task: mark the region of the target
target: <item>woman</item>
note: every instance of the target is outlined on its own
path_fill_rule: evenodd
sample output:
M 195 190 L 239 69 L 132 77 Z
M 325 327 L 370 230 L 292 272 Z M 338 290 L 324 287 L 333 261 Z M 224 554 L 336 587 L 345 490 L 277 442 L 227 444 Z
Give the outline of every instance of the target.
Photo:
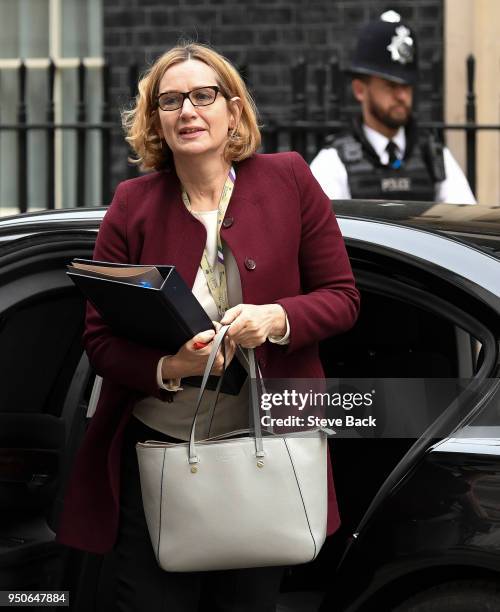
M 322 378 L 323 372 L 318 355 L 318 341 L 351 328 L 357 316 L 359 299 L 341 235 L 328 201 L 303 160 L 295 153 L 256 155 L 260 140 L 253 101 L 235 69 L 215 51 L 196 43 L 173 48 L 157 60 L 140 83 L 136 106 L 124 116 L 128 140 L 144 170 L 157 171 L 120 184 L 100 229 L 93 257 L 98 260 L 147 264 L 173 263 L 213 320 L 231 324 L 229 350 L 233 353 L 235 344 L 254 348 L 264 377 L 289 378 Z M 210 601 L 210 610 L 273 611 L 283 568 L 265 568 L 206 573 L 170 574 L 157 568 L 142 511 L 135 443 L 145 439 L 186 440 L 194 406 L 192 400 L 195 390 L 182 385 L 182 378 L 203 373 L 214 331 L 199 333 L 173 356 L 115 336 L 89 305 L 84 340 L 91 363 L 104 380 L 99 404 L 77 459 L 58 532 L 59 542 L 101 554 L 113 550 L 117 579 L 117 601 L 120 610 L 197 610 L 198 600 Z M 216 421 L 223 432 L 246 424 L 245 387 L 238 396 L 225 396 L 218 405 Z M 340 525 L 330 472 L 328 534 Z

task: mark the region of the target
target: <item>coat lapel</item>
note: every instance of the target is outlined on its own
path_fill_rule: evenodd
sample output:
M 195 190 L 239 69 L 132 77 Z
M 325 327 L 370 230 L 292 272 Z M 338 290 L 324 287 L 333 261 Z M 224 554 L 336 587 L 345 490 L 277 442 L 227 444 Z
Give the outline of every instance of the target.
M 206 231 L 203 225 L 188 212 L 182 201 L 180 185 L 179 181 L 175 174 L 165 172 L 165 180 L 160 183 L 161 194 L 155 199 L 158 207 L 153 216 L 154 220 L 151 229 L 151 235 L 147 241 L 157 260 L 159 256 L 162 262 L 171 265 L 175 265 L 178 272 L 189 287 L 193 286 L 206 241 Z
M 163 171 L 163 180 L 158 183 L 159 194 L 154 198 L 156 209 L 149 218 L 153 219 L 146 232 L 143 252 L 141 258 L 143 263 L 157 264 L 162 263 L 175 265 L 177 270 L 189 287 L 193 286 L 206 242 L 206 231 L 202 223 L 192 216 L 182 202 L 180 183 L 174 172 Z M 232 267 L 242 277 L 248 273 L 244 265 L 245 259 L 257 256 L 260 238 L 259 224 L 261 221 L 259 212 L 264 197 L 255 186 L 255 174 L 252 170 L 248 159 L 236 165 L 236 178 L 235 187 L 224 219 L 232 218 L 233 223 L 230 227 L 222 228 L 221 236 L 226 246 L 232 252 L 238 268 Z M 236 287 L 241 286 L 240 278 L 236 278 Z M 245 253 L 240 249 L 245 244 Z
M 258 176 L 253 168 L 253 160 L 250 158 L 236 165 L 236 176 L 235 187 L 225 217 L 227 219 L 231 219 L 231 225 L 227 227 L 222 226 L 221 235 L 222 239 L 233 255 L 237 265 L 232 267 L 240 274 L 237 280 L 241 289 L 242 301 L 248 303 L 259 303 L 259 297 L 258 288 L 262 281 L 262 240 L 266 233 L 261 226 L 265 221 L 262 209 L 268 196 L 261 188 L 258 180 Z M 257 263 L 257 267 L 251 270 L 247 269 L 245 262 L 252 259 Z

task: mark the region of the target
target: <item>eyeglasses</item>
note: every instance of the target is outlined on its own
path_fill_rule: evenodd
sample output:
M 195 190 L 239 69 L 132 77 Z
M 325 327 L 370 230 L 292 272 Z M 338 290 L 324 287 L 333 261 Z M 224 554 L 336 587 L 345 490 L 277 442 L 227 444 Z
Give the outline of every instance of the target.
M 157 104 L 160 109 L 164 111 L 173 111 L 182 107 L 186 98 L 189 99 L 193 106 L 207 106 L 214 103 L 220 90 L 218 86 L 207 86 L 194 89 L 188 92 L 165 92 L 158 95 L 157 100 Z

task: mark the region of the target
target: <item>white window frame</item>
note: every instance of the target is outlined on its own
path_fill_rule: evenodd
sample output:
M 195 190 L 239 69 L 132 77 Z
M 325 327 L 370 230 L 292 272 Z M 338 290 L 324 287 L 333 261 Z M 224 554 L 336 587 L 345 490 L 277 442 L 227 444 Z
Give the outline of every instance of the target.
M 63 70 L 78 68 L 81 58 L 70 58 L 62 56 L 62 4 L 65 0 L 49 0 L 49 30 L 48 34 L 49 44 L 49 57 L 45 58 L 22 58 L 26 67 L 32 70 L 47 70 L 51 60 L 55 63 L 54 95 L 55 123 L 58 125 L 62 124 L 62 83 L 61 74 Z M 55 175 L 54 208 L 63 208 L 63 175 L 62 171 L 63 149 L 63 130 L 55 130 L 55 158 L 54 171 Z M 86 68 L 102 68 L 104 64 L 104 58 L 100 56 L 87 56 L 81 59 Z M 18 70 L 21 65 L 21 58 L 4 59 L 0 58 L 0 70 Z M 20 210 L 16 207 L 1 207 L 0 215 L 17 214 Z M 30 207 L 29 211 L 42 210 L 41 208 Z

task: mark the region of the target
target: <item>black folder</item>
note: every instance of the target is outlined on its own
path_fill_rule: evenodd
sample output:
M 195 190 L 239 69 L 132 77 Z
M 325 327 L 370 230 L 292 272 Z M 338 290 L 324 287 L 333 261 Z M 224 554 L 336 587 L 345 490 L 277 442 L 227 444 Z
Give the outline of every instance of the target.
M 115 334 L 141 344 L 164 350 L 166 354 L 174 354 L 186 342 L 201 331 L 214 328 L 213 324 L 201 305 L 172 265 L 158 265 L 154 266 L 122 264 L 81 259 L 74 259 L 68 270 L 67 274 L 93 305 Z M 238 394 L 246 377 L 246 372 L 237 359 L 233 359 L 225 375 L 221 391 L 225 393 Z M 202 377 L 182 378 L 183 384 L 199 385 Z M 217 377 L 210 377 L 208 388 L 214 389 L 217 381 Z

